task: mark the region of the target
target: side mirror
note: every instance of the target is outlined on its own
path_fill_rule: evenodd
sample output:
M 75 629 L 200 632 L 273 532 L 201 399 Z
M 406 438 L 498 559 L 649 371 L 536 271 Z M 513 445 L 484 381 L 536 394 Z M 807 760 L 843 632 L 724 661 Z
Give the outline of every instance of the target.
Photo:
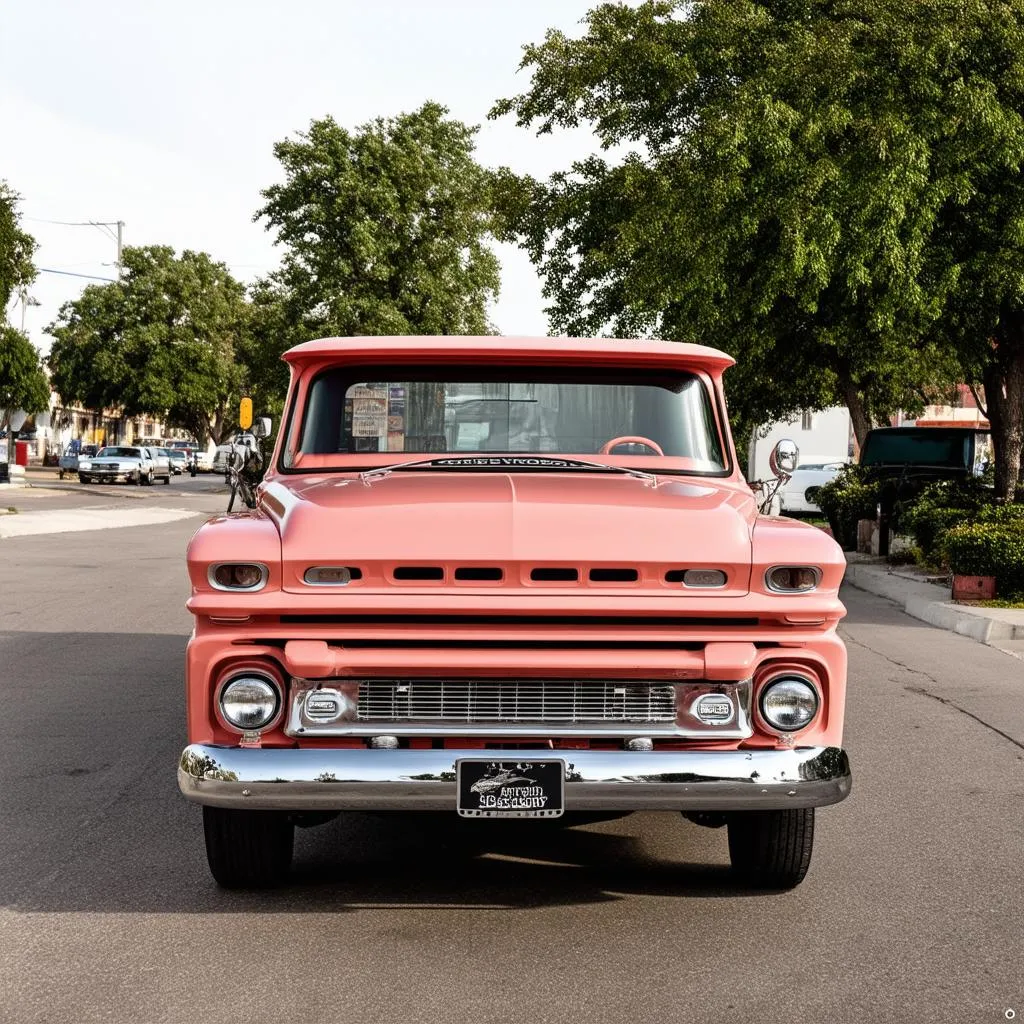
M 788 477 L 794 472 L 797 467 L 799 458 L 799 451 L 797 445 L 791 439 L 781 439 L 776 444 L 769 458 L 769 466 L 773 475 L 779 478 Z
M 272 419 L 269 417 L 260 417 L 256 422 L 253 429 L 255 436 L 259 438 L 264 438 L 270 435 L 272 428 Z

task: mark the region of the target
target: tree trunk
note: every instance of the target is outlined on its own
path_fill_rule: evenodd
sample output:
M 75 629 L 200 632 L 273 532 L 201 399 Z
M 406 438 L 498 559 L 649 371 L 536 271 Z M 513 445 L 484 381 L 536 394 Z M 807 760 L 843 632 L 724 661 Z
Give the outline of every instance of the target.
M 851 422 L 857 443 L 858 449 L 863 448 L 866 436 L 872 425 L 864 402 L 852 379 L 841 372 L 838 376 L 840 390 L 851 417 Z
M 985 369 L 984 376 L 985 392 L 994 452 L 995 496 L 999 500 L 1013 499 L 1024 449 L 1024 342 L 1016 340 L 1012 342 L 1000 344 L 997 356 Z

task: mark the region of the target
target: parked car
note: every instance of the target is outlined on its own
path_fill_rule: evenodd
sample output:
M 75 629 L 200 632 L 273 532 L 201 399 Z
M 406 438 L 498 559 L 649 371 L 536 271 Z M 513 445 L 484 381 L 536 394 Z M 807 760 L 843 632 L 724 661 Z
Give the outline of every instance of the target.
M 58 461 L 59 479 L 63 480 L 65 475 L 78 473 L 80 460 L 90 458 L 98 452 L 99 446 L 91 444 L 82 445 L 76 442 L 68 445 Z
M 169 483 L 169 468 L 165 465 L 159 467 L 148 447 L 124 446 L 107 446 L 100 449 L 95 456 L 79 460 L 78 471 L 80 481 L 85 484 L 96 482 L 116 482 L 120 480 L 127 483 L 144 484 L 152 484 L 156 476 L 165 473 Z
M 232 449 L 232 444 L 223 444 L 217 446 L 212 457 L 212 472 L 219 474 L 226 474 L 230 461 Z
M 727 827 L 732 866 L 741 883 L 777 891 L 800 883 L 810 862 L 816 808 L 843 800 L 852 781 L 842 742 L 846 654 L 835 627 L 845 612 L 837 594 L 846 563 L 828 534 L 804 523 L 760 515 L 738 465 L 726 418 L 722 376 L 733 359 L 715 349 L 681 343 L 574 339 L 356 337 L 308 342 L 284 353 L 292 371 L 287 415 L 252 511 L 220 516 L 199 528 L 187 551 L 194 625 L 186 657 L 188 744 L 178 760 L 178 783 L 185 797 L 203 805 L 205 843 L 211 874 L 226 888 L 283 883 L 291 864 L 294 825 L 314 825 L 346 810 L 445 811 L 471 821 L 621 815 L 637 810 L 681 813 L 696 824 Z M 487 398 L 463 431 L 456 405 L 468 393 Z M 772 464 L 779 473 L 797 465 L 793 442 L 780 442 Z
M 789 480 L 782 488 L 780 494 L 780 512 L 789 514 L 800 513 L 821 513 L 817 503 L 817 493 L 824 484 L 832 481 L 844 466 L 844 462 L 823 463 L 815 463 L 799 466 L 792 474 Z
M 171 481 L 172 469 L 169 457 L 162 448 L 152 447 L 148 449 L 154 464 L 153 478 L 158 479 L 162 479 L 165 485 L 169 485 Z M 151 478 L 150 483 L 153 482 Z
M 189 454 L 186 449 L 174 448 L 163 448 L 159 450 L 161 454 L 168 458 L 171 470 L 174 475 L 181 475 L 188 471 L 188 464 Z

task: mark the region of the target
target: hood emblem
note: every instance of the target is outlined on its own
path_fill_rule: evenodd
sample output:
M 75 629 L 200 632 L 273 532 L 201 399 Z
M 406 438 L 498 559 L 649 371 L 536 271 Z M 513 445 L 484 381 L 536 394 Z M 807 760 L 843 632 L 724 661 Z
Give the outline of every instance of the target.
M 731 697 L 721 693 L 712 693 L 701 696 L 693 705 L 692 712 L 697 719 L 706 724 L 722 724 L 732 720 L 734 712 L 734 705 Z

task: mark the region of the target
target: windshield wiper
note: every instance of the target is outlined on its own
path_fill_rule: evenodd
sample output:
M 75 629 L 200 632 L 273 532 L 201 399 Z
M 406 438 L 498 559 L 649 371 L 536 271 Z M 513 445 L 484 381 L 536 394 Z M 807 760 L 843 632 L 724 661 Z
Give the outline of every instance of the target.
M 630 468 L 581 459 L 555 458 L 541 455 L 519 456 L 496 456 L 436 457 L 374 468 L 360 473 L 360 480 L 367 485 L 374 479 L 386 477 L 393 471 L 420 468 L 467 470 L 499 470 L 611 472 L 630 475 L 643 480 L 651 486 L 657 486 L 659 478 L 654 474 Z

